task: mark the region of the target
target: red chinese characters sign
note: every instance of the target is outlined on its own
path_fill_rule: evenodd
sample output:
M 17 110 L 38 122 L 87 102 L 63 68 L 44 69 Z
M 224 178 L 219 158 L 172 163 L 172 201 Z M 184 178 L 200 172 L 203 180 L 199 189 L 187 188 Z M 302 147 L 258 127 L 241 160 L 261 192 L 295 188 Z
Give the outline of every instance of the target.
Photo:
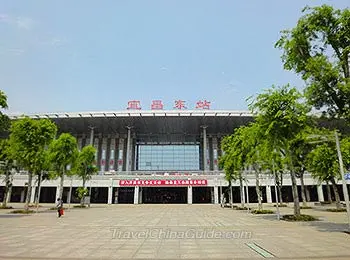
M 185 102 L 186 101 L 181 100 L 177 100 L 176 99 L 174 108 L 179 109 L 186 109 Z
M 141 101 L 136 100 L 132 100 L 128 102 L 128 108 L 127 106 L 128 111 L 129 109 L 133 109 L 140 110 L 141 109 L 140 102 Z
M 201 100 L 197 102 L 196 109 L 210 109 L 210 102 L 206 100 L 203 101 Z
M 138 100 L 129 100 L 128 103 L 127 110 L 141 110 L 141 102 Z M 195 109 L 210 109 L 211 102 L 210 102 L 206 100 L 198 100 L 196 104 Z M 162 101 L 163 100 L 152 100 L 151 106 L 151 110 L 162 110 L 164 109 L 164 105 Z M 181 100 L 175 100 L 174 103 L 174 107 L 172 108 L 180 110 L 187 109 L 186 102 L 187 101 Z
M 154 110 L 161 110 L 163 109 L 163 105 L 161 100 L 153 100 L 151 105 L 151 109 Z
M 207 180 L 205 179 L 203 180 L 120 180 L 119 185 L 122 186 L 126 186 L 130 187 L 135 186 L 207 186 Z

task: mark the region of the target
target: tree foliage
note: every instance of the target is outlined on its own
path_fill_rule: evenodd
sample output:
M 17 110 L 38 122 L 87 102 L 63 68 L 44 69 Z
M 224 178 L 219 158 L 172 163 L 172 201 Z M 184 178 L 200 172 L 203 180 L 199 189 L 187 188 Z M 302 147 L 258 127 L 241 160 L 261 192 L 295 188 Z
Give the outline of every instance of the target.
M 271 152 L 276 151 L 282 151 L 284 152 L 287 164 L 287 168 L 290 172 L 292 183 L 294 206 L 294 215 L 300 215 L 300 211 L 299 200 L 293 162 L 293 147 L 291 146 L 291 142 L 309 123 L 307 114 L 311 109 L 303 103 L 302 96 L 297 90 L 296 88 L 286 85 L 278 88 L 274 87 L 274 86 L 263 93 L 258 95 L 255 100 L 252 101 L 249 107 L 255 116 L 255 119 L 271 148 Z
M 331 116 L 346 117 L 349 121 L 350 117 L 350 75 L 349 71 L 350 37 L 350 9 L 339 10 L 327 5 L 313 8 L 307 7 L 303 10 L 304 15 L 298 20 L 297 24 L 293 29 L 282 31 L 281 37 L 278 41 L 275 46 L 283 50 L 282 60 L 284 64 L 285 69 L 294 71 L 302 76 L 302 79 L 306 81 L 307 85 L 305 92 L 307 100 L 317 109 L 326 109 L 327 114 Z
M 43 119 L 37 120 L 28 118 L 25 118 L 15 121 L 11 125 L 9 143 L 10 148 L 9 152 L 11 157 L 23 168 L 28 171 L 28 186 L 25 206 L 27 209 L 30 201 L 32 180 L 33 173 L 38 172 L 42 164 L 42 153 L 50 143 L 56 135 L 57 129 L 56 125 L 48 119 Z
M 1 110 L 3 109 L 7 109 L 8 107 L 7 101 L 7 97 L 4 92 L 0 90 L 0 131 L 5 130 L 7 130 L 10 124 L 10 121 L 8 116 L 4 114 Z
M 81 178 L 84 182 L 90 179 L 98 170 L 96 166 L 94 165 L 96 150 L 92 145 L 88 145 L 83 148 L 79 153 L 73 170 L 75 174 Z
M 64 177 L 68 172 L 68 165 L 73 165 L 78 154 L 76 138 L 71 135 L 67 133 L 64 133 L 59 136 L 59 138 L 55 140 L 50 144 L 49 149 L 49 160 L 55 177 L 59 177 L 61 180 L 59 193 L 59 197 L 62 198 L 63 190 L 63 185 Z

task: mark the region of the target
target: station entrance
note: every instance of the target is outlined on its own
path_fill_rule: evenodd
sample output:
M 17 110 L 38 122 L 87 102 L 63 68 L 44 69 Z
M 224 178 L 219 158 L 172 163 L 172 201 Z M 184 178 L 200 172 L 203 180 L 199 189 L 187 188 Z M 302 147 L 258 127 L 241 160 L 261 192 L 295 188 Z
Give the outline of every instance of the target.
M 187 187 L 142 187 L 142 203 L 149 204 L 186 204 L 187 202 Z

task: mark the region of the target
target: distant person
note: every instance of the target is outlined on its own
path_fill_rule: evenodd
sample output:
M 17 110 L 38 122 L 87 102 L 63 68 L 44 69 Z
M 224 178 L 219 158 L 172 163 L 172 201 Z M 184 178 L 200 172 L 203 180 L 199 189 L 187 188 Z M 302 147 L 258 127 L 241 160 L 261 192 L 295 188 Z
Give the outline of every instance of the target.
M 57 200 L 56 208 L 57 206 L 58 213 L 58 217 L 61 217 L 63 214 L 63 200 L 59 198 Z

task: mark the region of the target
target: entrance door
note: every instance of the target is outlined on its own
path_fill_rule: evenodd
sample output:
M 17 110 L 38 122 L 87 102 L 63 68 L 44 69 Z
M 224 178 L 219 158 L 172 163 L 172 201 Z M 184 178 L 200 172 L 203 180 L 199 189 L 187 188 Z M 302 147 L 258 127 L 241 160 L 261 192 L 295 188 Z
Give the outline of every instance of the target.
M 211 196 L 212 191 L 212 187 L 194 187 L 192 188 L 193 194 L 193 203 L 212 203 L 212 194 Z
M 134 187 L 119 187 L 117 191 L 118 192 L 117 201 L 118 199 L 117 203 L 122 204 L 133 204 L 134 202 Z M 114 203 L 116 203 L 115 200 Z
M 186 204 L 187 202 L 187 187 L 143 187 L 142 190 L 142 203 L 149 204 Z

